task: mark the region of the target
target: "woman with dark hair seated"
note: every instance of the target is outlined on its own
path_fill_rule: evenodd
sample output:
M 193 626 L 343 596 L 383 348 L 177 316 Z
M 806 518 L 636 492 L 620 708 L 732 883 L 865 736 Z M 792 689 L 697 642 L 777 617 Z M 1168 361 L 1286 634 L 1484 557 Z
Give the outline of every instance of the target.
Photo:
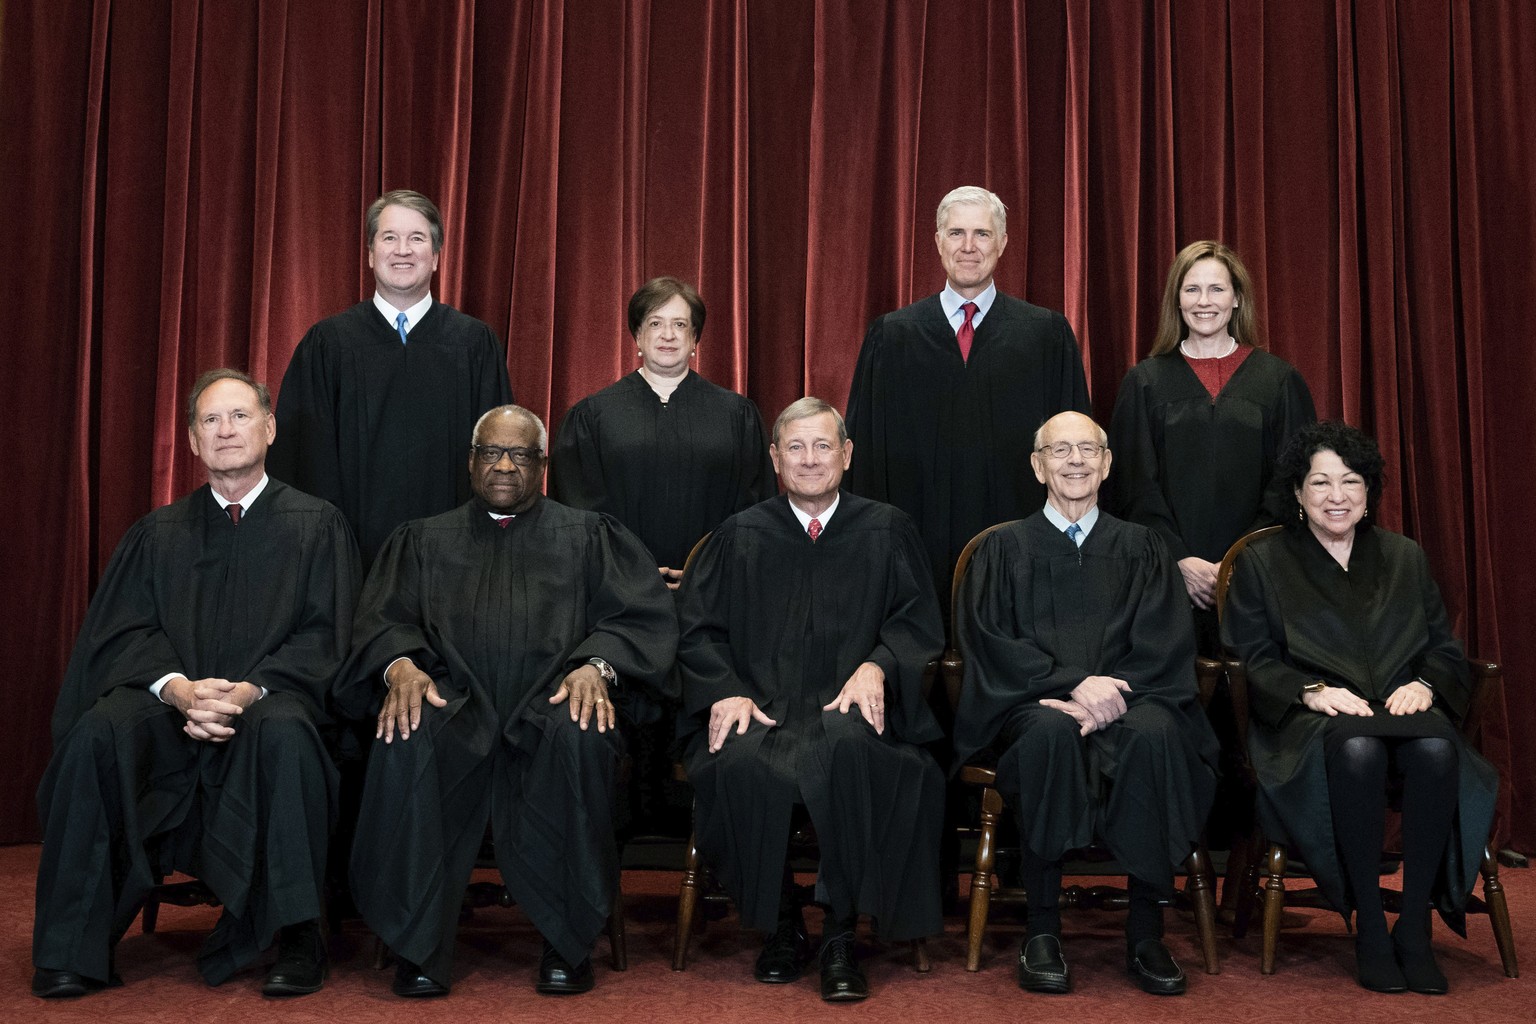
M 1383 459 L 1373 439 L 1342 423 L 1322 422 L 1302 428 L 1277 461 L 1276 471 L 1292 498 L 1285 531 L 1252 542 L 1236 561 L 1222 624 L 1223 642 L 1247 666 L 1252 712 L 1250 746 L 1259 784 L 1259 815 L 1268 835 L 1297 851 L 1338 911 L 1356 916 L 1357 977 L 1361 985 L 1375 991 L 1445 993 L 1448 984 L 1431 951 L 1431 905 L 1446 913 L 1462 908 L 1471 889 L 1492 819 L 1498 777 L 1492 767 L 1463 741 L 1457 727 L 1471 696 L 1468 668 L 1421 547 L 1366 520 L 1381 496 Z M 1402 911 L 1389 935 L 1378 885 L 1388 779 L 1401 783 L 1403 846 Z

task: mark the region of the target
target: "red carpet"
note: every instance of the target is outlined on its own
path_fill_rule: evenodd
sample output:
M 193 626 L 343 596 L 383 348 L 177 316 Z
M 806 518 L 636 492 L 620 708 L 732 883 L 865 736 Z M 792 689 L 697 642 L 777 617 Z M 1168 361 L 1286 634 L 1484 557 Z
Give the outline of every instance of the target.
M 863 1004 L 828 1006 L 818 999 L 814 972 L 791 987 L 757 985 L 749 976 L 760 940 L 738 932 L 734 917 L 711 923 L 694 943 L 688 972 L 670 971 L 677 874 L 662 872 L 627 872 L 629 971 L 618 975 L 608 968 L 606 939 L 599 939 L 595 959 L 599 987 L 587 996 L 552 1000 L 531 991 L 541 941 L 516 910 L 482 910 L 461 930 L 453 993 L 444 1000 L 408 1003 L 389 994 L 390 971 L 371 970 L 371 938 L 355 923 L 331 939 L 332 977 L 321 994 L 284 1001 L 265 999 L 258 993 L 265 965 L 213 990 L 202 984 L 191 961 L 217 912 L 165 907 L 155 935 L 132 930 L 120 945 L 116 962 L 127 986 L 78 1000 L 46 1003 L 29 995 L 32 892 L 39 846 L 0 847 L 0 945 L 6 970 L 0 985 L 0 1022 L 65 1021 L 222 1024 L 226 1021 L 369 1022 L 513 1021 L 735 1024 L 744 1021 L 1050 1021 L 1315 1022 L 1511 1022 L 1536 1020 L 1534 982 L 1503 977 L 1487 919 L 1473 918 L 1467 942 L 1437 928 L 1437 953 L 1453 988 L 1450 996 L 1376 995 L 1357 988 L 1350 972 L 1352 942 L 1337 916 L 1303 911 L 1282 937 L 1277 974 L 1266 978 L 1258 972 L 1258 935 L 1222 943 L 1222 975 L 1202 973 L 1190 918 L 1170 912 L 1167 941 L 1190 976 L 1190 993 L 1179 999 L 1142 995 L 1124 974 L 1120 914 L 1067 911 L 1065 943 L 1074 976 L 1073 994 L 1037 997 L 1017 990 L 1011 961 L 1021 932 L 1004 922 L 995 927 L 981 973 L 965 972 L 963 921 L 951 918 L 944 937 L 929 942 L 934 971 L 924 976 L 911 971 L 908 948 L 865 945 L 863 954 L 874 996 Z M 1525 970 L 1536 971 L 1536 875 L 1508 869 L 1503 874 Z

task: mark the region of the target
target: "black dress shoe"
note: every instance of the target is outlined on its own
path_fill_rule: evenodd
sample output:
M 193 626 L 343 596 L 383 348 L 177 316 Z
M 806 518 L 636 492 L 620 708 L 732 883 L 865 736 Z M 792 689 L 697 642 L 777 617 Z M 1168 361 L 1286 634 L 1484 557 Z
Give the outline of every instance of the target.
M 579 964 L 572 966 L 546 940 L 535 990 L 540 993 L 554 995 L 574 995 L 590 991 L 595 986 L 595 979 L 591 964 L 590 956 L 583 958 Z
M 46 999 L 77 997 L 96 992 L 108 987 L 108 984 L 70 971 L 36 968 L 31 984 L 32 995 Z M 111 981 L 116 985 L 122 985 L 121 981 L 114 973 Z
M 784 984 L 793 982 L 801 976 L 805 965 L 810 959 L 809 943 L 802 921 L 797 913 L 793 918 L 782 920 L 773 934 L 768 937 L 754 967 L 754 978 L 761 983 Z
M 448 986 L 440 983 L 425 975 L 419 966 L 402 958 L 398 961 L 392 989 L 395 995 L 404 998 L 430 998 L 446 996 L 449 992 Z
M 1433 954 L 1428 929 L 1404 928 L 1401 918 L 1392 933 L 1396 961 L 1399 965 L 1408 990 L 1421 994 L 1442 995 L 1448 991 L 1448 981 L 1438 965 Z
M 328 973 L 328 963 L 324 939 L 318 920 L 285 926 L 279 933 L 279 950 L 277 960 L 267 977 L 262 990 L 266 996 L 289 996 L 310 994 L 321 990 Z
M 1358 933 L 1356 940 L 1357 980 L 1361 986 L 1371 991 L 1393 994 L 1407 991 L 1407 982 L 1403 972 L 1397 961 L 1393 944 L 1383 933 L 1368 938 L 1364 933 Z
M 1187 980 L 1184 973 L 1160 939 L 1148 938 L 1137 943 L 1127 960 L 1127 970 L 1146 993 L 1157 995 L 1180 995 L 1186 992 Z
M 1027 938 L 1021 946 L 1018 962 L 1018 982 L 1020 987 L 1027 991 L 1056 994 L 1069 992 L 1069 970 L 1064 958 L 1060 939 L 1052 934 L 1042 934 Z
M 820 953 L 821 999 L 831 1002 L 856 1001 L 866 999 L 869 993 L 867 979 L 858 965 L 854 953 L 854 932 L 848 931 L 824 939 Z

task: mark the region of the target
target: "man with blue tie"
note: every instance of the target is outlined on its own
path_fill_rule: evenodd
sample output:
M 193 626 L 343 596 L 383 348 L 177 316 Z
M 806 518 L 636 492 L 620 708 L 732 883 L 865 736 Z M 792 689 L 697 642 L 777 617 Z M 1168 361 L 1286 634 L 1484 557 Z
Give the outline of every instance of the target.
M 356 534 L 365 566 L 370 565 L 391 530 L 407 520 L 449 511 L 469 498 L 468 482 L 457 468 L 463 444 L 482 412 L 512 401 L 504 350 L 490 326 L 434 299 L 430 281 L 438 268 L 444 233 L 439 210 L 424 194 L 402 189 L 381 195 L 367 210 L 364 232 L 368 263 L 377 282 L 374 297 L 312 326 L 294 352 L 278 395 L 276 439 L 269 464 L 274 476 L 329 501 L 342 510 Z
M 1029 464 L 1049 495 L 1042 510 L 993 532 L 976 548 L 957 596 L 955 633 L 966 667 L 955 723 L 956 765 L 995 756 L 998 788 L 1019 817 L 1022 882 L 1028 893 L 1028 931 L 1018 959 L 1019 985 L 1032 992 L 1066 992 L 1069 987 L 1058 904 L 1063 854 L 1100 838 L 1130 875 L 1126 934 L 1128 971 L 1143 991 L 1166 996 L 1185 992 L 1185 976 L 1164 945 L 1160 900 L 1173 894 L 1174 866 L 1186 860 L 1203 826 L 1214 795 L 1217 742 L 1197 701 L 1193 633 L 1180 572 L 1157 533 L 1100 512 L 1097 495 L 1113 461 L 1104 431 L 1086 415 L 1067 411 L 1051 418 L 1037 431 Z

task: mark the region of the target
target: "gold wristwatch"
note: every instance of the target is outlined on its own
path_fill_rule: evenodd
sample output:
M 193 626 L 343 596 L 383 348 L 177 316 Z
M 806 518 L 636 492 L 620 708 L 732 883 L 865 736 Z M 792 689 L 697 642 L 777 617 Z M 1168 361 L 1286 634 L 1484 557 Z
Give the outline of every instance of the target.
M 1328 686 L 1325 682 L 1320 680 L 1316 680 L 1305 685 L 1301 688 L 1303 693 L 1317 693 L 1322 691 Z

